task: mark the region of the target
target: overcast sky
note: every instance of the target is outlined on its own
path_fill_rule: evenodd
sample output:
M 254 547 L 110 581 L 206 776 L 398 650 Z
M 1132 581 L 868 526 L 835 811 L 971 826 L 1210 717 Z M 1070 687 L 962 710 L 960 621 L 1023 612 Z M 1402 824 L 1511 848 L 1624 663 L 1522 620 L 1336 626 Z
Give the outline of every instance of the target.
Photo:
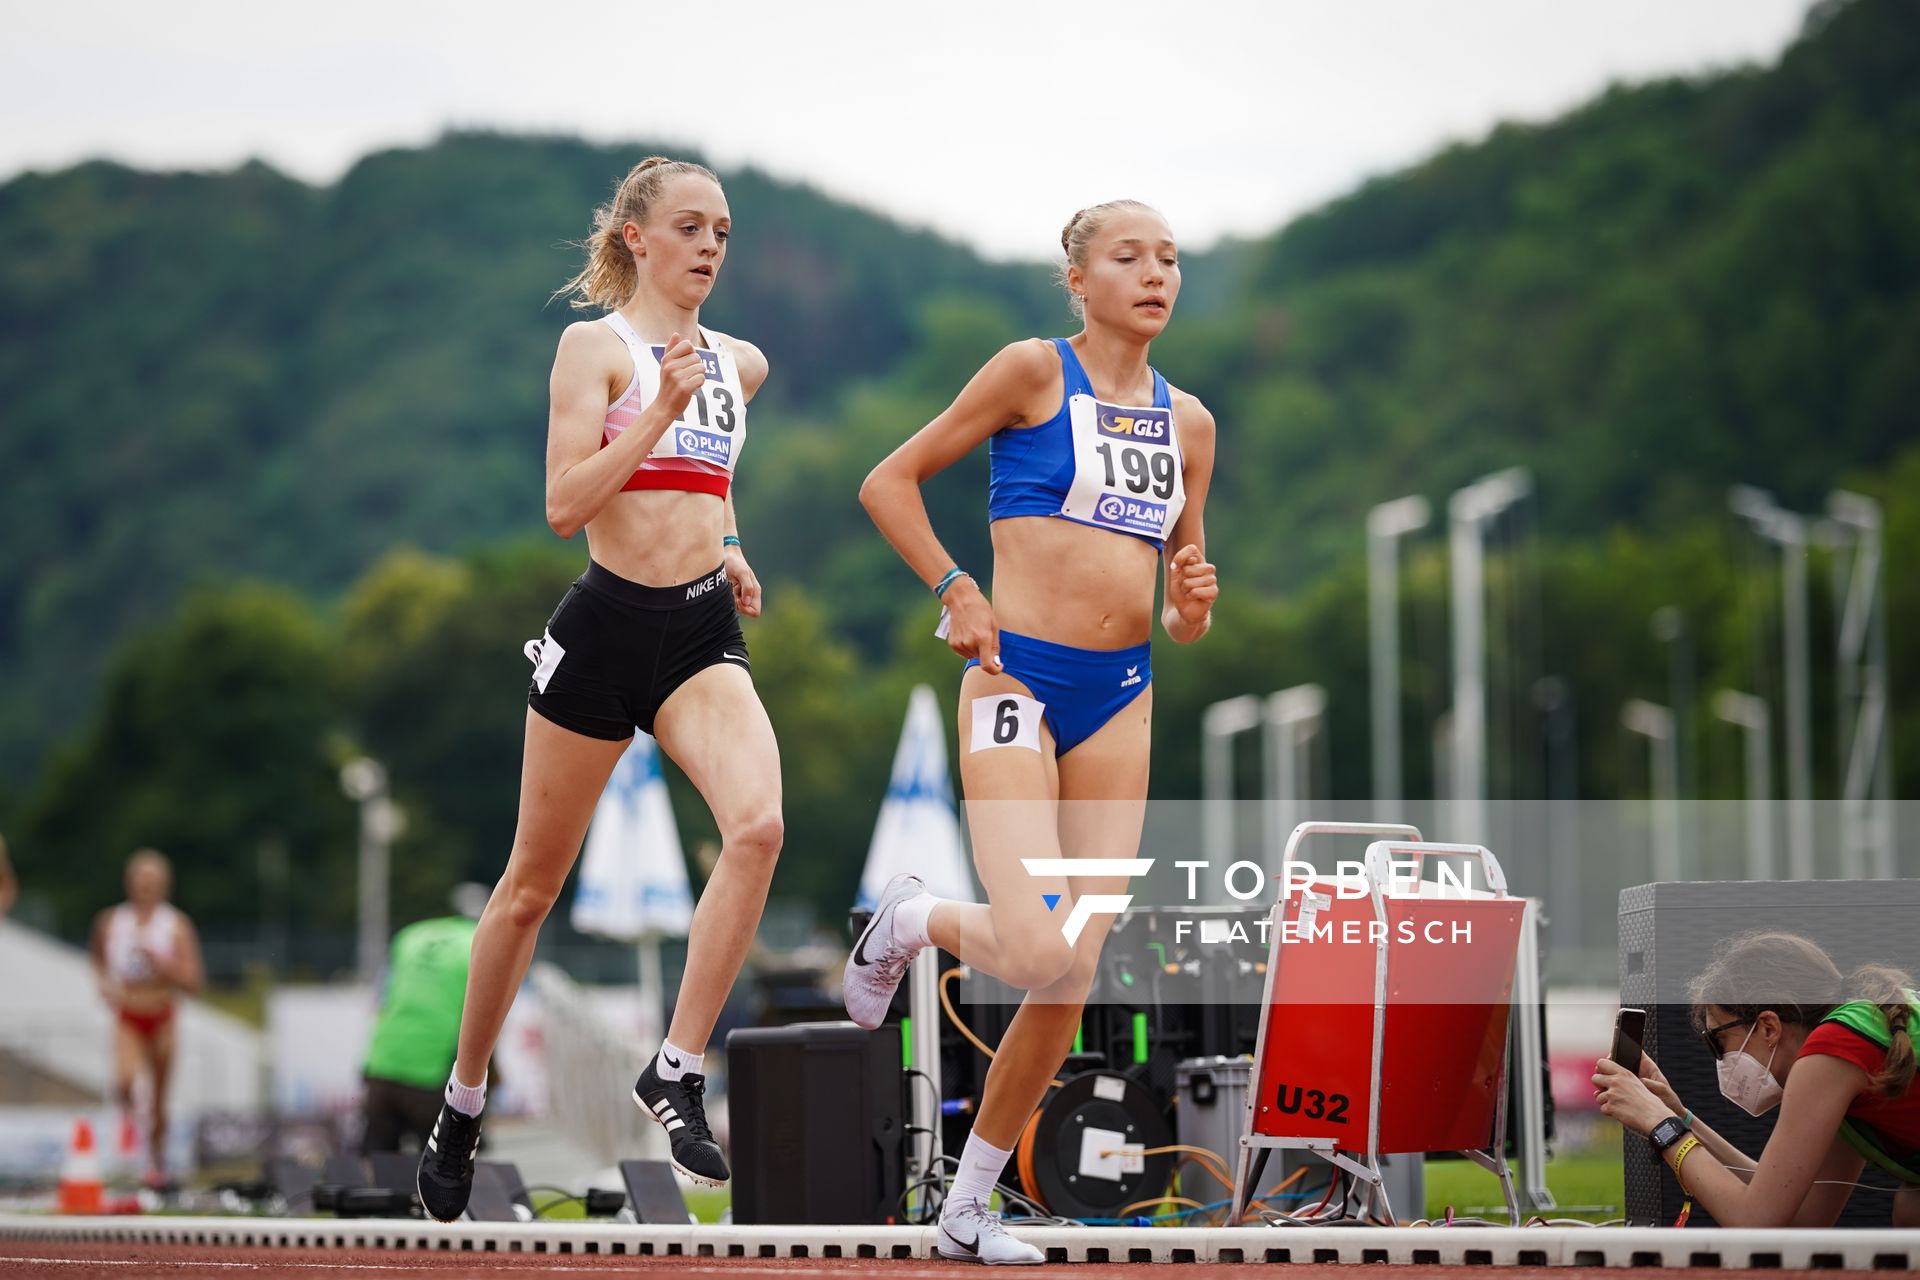
M 1453 140 L 1478 138 L 1500 119 L 1544 120 L 1618 82 L 1772 60 L 1796 33 L 1808 0 L 1110 0 L 761 2 L 692 6 L 481 0 L 456 5 L 359 0 L 294 5 L 245 0 L 0 0 L 0 176 L 105 155 L 149 167 L 228 167 L 254 155 L 313 182 L 330 182 L 369 149 L 425 143 L 451 124 L 696 146 L 724 166 L 750 163 L 955 236 L 999 257 L 1047 257 L 1076 207 L 1123 194 L 1164 209 L 1183 243 L 1200 247 L 1227 233 L 1256 233 Z

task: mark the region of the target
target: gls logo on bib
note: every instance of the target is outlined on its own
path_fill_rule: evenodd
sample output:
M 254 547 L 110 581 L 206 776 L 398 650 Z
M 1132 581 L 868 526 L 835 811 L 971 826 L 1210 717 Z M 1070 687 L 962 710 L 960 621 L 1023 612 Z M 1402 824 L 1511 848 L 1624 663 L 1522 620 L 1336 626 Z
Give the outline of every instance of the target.
M 1133 409 L 1124 414 L 1103 408 L 1098 417 L 1098 430 L 1101 435 L 1135 440 L 1148 443 L 1166 443 L 1170 437 L 1170 410 Z
M 711 382 L 724 382 L 719 354 L 714 350 L 697 349 L 695 353 L 702 359 L 705 371 L 705 380 Z M 650 349 L 656 362 L 663 361 L 666 349 L 664 345 L 654 344 Z

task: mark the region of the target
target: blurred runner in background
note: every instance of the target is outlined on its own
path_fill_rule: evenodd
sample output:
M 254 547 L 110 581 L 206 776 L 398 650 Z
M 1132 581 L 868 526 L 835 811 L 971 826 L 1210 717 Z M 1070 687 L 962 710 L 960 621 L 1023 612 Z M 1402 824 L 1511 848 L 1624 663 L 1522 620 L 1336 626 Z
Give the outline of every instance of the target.
M 7 847 L 4 837 L 0 835 L 0 917 L 5 917 L 18 897 L 18 884 L 7 855 Z
M 123 1111 L 123 1125 L 133 1122 L 137 1081 L 148 1077 L 148 1150 L 143 1182 L 155 1188 L 166 1184 L 167 1089 L 176 1047 L 175 996 L 199 991 L 205 982 L 198 936 L 189 918 L 169 903 L 173 875 L 169 861 L 156 850 L 142 849 L 130 856 L 125 873 L 126 902 L 98 913 L 92 929 L 90 951 L 103 998 L 114 1011 L 115 1096 Z

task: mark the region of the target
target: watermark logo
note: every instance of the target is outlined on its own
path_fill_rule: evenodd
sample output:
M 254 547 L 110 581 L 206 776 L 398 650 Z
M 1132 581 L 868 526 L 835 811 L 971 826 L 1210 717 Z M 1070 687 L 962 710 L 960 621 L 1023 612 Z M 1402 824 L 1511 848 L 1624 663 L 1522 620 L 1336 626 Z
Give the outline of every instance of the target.
M 1022 864 L 1030 875 L 1037 877 L 1124 877 L 1129 879 L 1147 874 L 1154 864 L 1154 859 L 1084 858 L 1022 858 Z M 1133 894 L 1085 894 L 1076 899 L 1061 926 L 1062 935 L 1070 946 L 1077 942 L 1088 920 L 1095 914 L 1124 912 L 1132 904 Z M 1049 912 L 1057 910 L 1061 895 L 1043 894 Z
M 1226 868 L 1222 881 L 1228 897 L 1244 904 L 1277 892 L 1280 902 L 1302 899 L 1298 918 L 1286 920 L 1281 929 L 1290 940 L 1379 944 L 1390 936 L 1385 920 L 1320 918 L 1336 902 L 1366 898 L 1378 892 L 1383 899 L 1461 900 L 1494 896 L 1485 890 L 1475 890 L 1468 879 L 1443 862 L 1436 880 L 1422 881 L 1419 862 L 1390 861 L 1378 878 L 1361 862 L 1340 860 L 1332 877 L 1321 874 L 1312 864 L 1288 860 L 1277 876 L 1252 861 L 1236 861 Z M 1024 869 L 1034 877 L 1137 878 L 1150 872 L 1154 858 L 1062 858 L 1021 858 Z M 1069 945 L 1076 944 L 1088 920 L 1096 914 L 1121 914 L 1132 906 L 1134 894 L 1084 894 L 1074 900 L 1060 927 Z M 1471 920 L 1397 920 L 1391 934 L 1397 942 L 1472 942 Z M 1197 931 L 1199 944 L 1249 941 L 1242 922 L 1200 922 Z M 1185 873 L 1187 902 L 1200 901 L 1199 875 L 1212 869 L 1211 862 L 1176 860 L 1173 865 Z M 1184 943 L 1196 930 L 1194 921 L 1175 921 L 1175 941 Z M 1269 943 L 1270 918 L 1255 922 L 1261 944 Z M 1050 914 L 1058 910 L 1063 894 L 1041 894 Z M 1210 935 L 1209 924 L 1216 924 L 1226 933 Z

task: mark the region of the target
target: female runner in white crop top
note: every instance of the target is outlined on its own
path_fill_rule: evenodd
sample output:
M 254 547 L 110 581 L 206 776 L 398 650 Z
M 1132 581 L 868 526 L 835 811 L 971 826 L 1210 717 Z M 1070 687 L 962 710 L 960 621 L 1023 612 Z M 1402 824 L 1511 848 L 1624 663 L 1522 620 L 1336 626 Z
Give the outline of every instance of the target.
M 726 256 L 731 214 L 717 178 L 702 166 L 654 157 L 633 168 L 597 216 L 586 269 L 564 290 L 608 314 L 564 331 L 552 373 L 546 474 L 547 520 L 561 537 L 586 529 L 590 563 L 527 653 L 535 664 L 526 725 L 519 819 L 510 859 L 479 923 L 474 942 L 456 1060 L 442 1112 L 420 1167 L 418 1188 L 427 1211 L 444 1222 L 460 1216 L 470 1192 L 488 1059 L 530 960 L 538 932 L 573 865 L 598 798 L 637 726 L 652 734 L 709 803 L 722 838 L 722 853 L 692 916 L 687 964 L 664 1043 L 632 1091 L 643 1112 L 666 1128 L 675 1167 L 696 1181 L 719 1186 L 730 1173 L 703 1115 L 701 1056 L 757 928 L 783 836 L 780 762 L 774 733 L 754 688 L 737 614 L 759 615 L 761 591 L 739 548 L 729 484 L 745 435 L 747 402 L 766 379 L 767 361 L 753 345 L 701 328 L 699 316 Z
M 147 1163 L 142 1179 L 151 1187 L 165 1184 L 165 1146 L 168 1127 L 166 1096 L 177 1045 L 176 995 L 197 992 L 205 981 L 197 933 L 188 917 L 168 902 L 173 880 L 169 861 L 155 850 L 143 849 L 130 856 L 125 873 L 126 902 L 98 913 L 93 925 L 89 950 L 103 998 L 114 1012 L 115 1096 L 121 1108 L 123 1128 L 133 1125 L 136 1086 L 143 1074 L 151 1079 Z

